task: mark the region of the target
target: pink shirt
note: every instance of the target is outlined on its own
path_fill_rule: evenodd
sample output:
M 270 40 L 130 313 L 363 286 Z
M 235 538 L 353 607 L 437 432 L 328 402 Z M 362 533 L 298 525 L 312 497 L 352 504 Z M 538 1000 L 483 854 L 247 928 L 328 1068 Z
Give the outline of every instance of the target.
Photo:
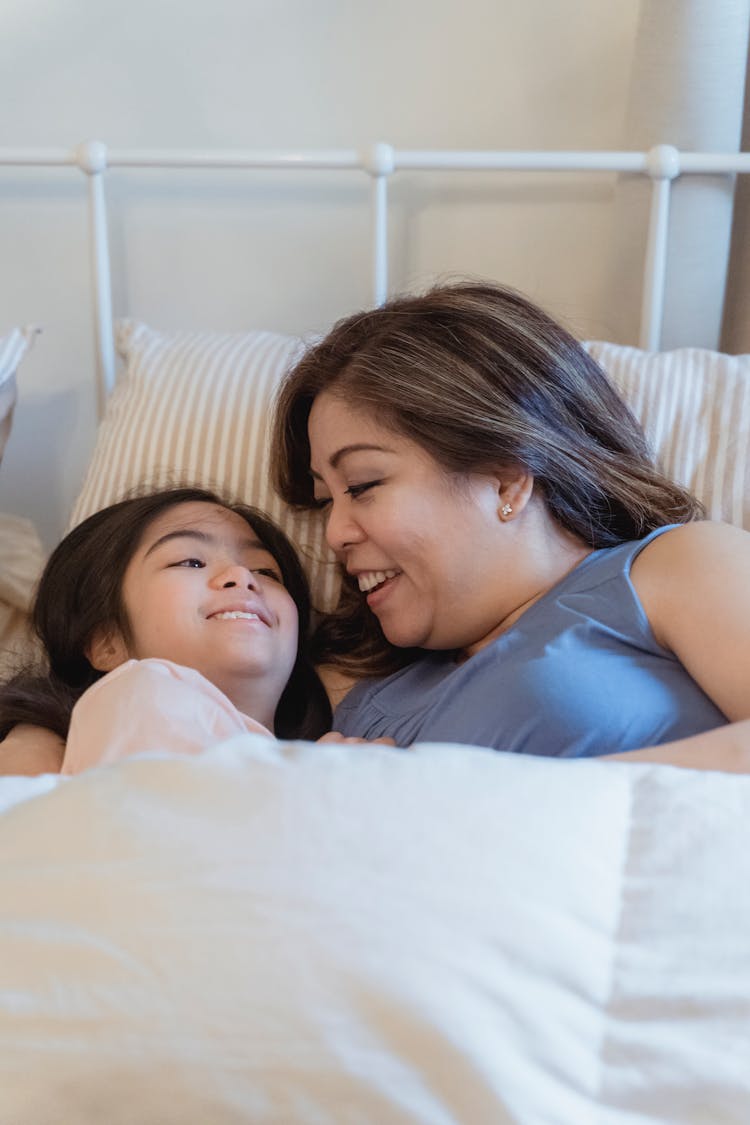
M 85 691 L 73 709 L 62 769 L 62 774 L 73 774 L 95 765 L 115 762 L 127 756 L 146 751 L 166 751 L 194 755 L 218 741 L 248 732 L 273 736 L 264 726 L 240 712 L 222 692 L 197 671 L 165 660 L 150 658 L 143 660 L 130 660 L 106 675 Z

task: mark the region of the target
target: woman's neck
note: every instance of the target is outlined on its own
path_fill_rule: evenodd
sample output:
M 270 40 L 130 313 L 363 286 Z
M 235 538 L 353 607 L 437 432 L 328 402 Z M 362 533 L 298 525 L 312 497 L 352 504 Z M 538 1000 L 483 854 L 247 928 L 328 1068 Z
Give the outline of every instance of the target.
M 570 573 L 592 552 L 592 548 L 575 535 L 562 527 L 552 518 L 541 500 L 530 503 L 512 530 L 514 540 L 509 544 L 508 561 L 503 567 L 504 574 L 500 580 L 498 594 L 498 616 L 496 624 L 482 637 L 462 650 L 459 656 L 460 661 L 466 660 L 511 628 L 522 616 Z

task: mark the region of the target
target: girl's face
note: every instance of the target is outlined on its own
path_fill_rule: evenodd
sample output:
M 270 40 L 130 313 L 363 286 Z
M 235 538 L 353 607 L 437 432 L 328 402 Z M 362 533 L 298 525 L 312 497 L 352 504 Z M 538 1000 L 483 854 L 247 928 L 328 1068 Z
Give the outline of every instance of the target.
M 161 658 L 198 670 L 243 710 L 247 710 L 247 698 L 255 700 L 253 716 L 265 720 L 257 714 L 259 697 L 268 701 L 271 717 L 296 660 L 298 624 L 297 608 L 283 583 L 279 564 L 241 516 L 213 503 L 183 502 L 156 517 L 147 528 L 126 570 L 121 596 L 132 635 L 129 644 L 116 638 L 119 648 L 111 668 L 126 659 Z
M 450 475 L 416 443 L 382 427 L 369 413 L 354 409 L 328 391 L 316 397 L 308 423 L 315 493 L 328 509 L 327 539 L 350 574 L 355 576 L 371 610 L 377 617 L 389 642 L 398 646 L 472 651 L 481 645 L 502 618 L 505 550 L 499 513 L 501 483 L 491 474 Z

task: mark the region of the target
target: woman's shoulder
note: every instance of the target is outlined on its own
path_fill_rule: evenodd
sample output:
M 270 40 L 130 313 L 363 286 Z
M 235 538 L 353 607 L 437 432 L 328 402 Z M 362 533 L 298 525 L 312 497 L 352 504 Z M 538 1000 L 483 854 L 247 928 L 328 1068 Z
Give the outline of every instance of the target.
M 631 579 L 657 638 L 664 646 L 680 656 L 682 649 L 679 634 L 689 627 L 695 634 L 701 629 L 715 634 L 720 622 L 746 616 L 748 597 L 747 573 L 750 568 L 750 533 L 735 526 L 712 521 L 697 521 L 672 528 L 651 540 L 633 561 Z
M 634 560 L 633 569 L 642 572 L 667 572 L 673 575 L 702 563 L 730 562 L 750 556 L 750 534 L 743 529 L 730 524 L 707 520 L 700 520 L 661 529 L 658 533 L 652 533 Z

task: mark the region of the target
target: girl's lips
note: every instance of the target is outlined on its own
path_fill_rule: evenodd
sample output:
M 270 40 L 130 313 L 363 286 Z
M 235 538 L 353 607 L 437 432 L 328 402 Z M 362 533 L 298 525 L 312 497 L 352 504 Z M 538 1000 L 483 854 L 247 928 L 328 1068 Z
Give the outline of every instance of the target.
M 271 623 L 267 610 L 254 603 L 244 603 L 242 604 L 230 604 L 214 611 L 208 615 L 208 620 L 234 620 L 255 621 L 269 627 Z
M 240 622 L 245 625 L 261 626 L 267 628 L 267 624 L 256 614 L 235 613 L 221 613 L 212 615 L 209 620 L 235 623 Z

